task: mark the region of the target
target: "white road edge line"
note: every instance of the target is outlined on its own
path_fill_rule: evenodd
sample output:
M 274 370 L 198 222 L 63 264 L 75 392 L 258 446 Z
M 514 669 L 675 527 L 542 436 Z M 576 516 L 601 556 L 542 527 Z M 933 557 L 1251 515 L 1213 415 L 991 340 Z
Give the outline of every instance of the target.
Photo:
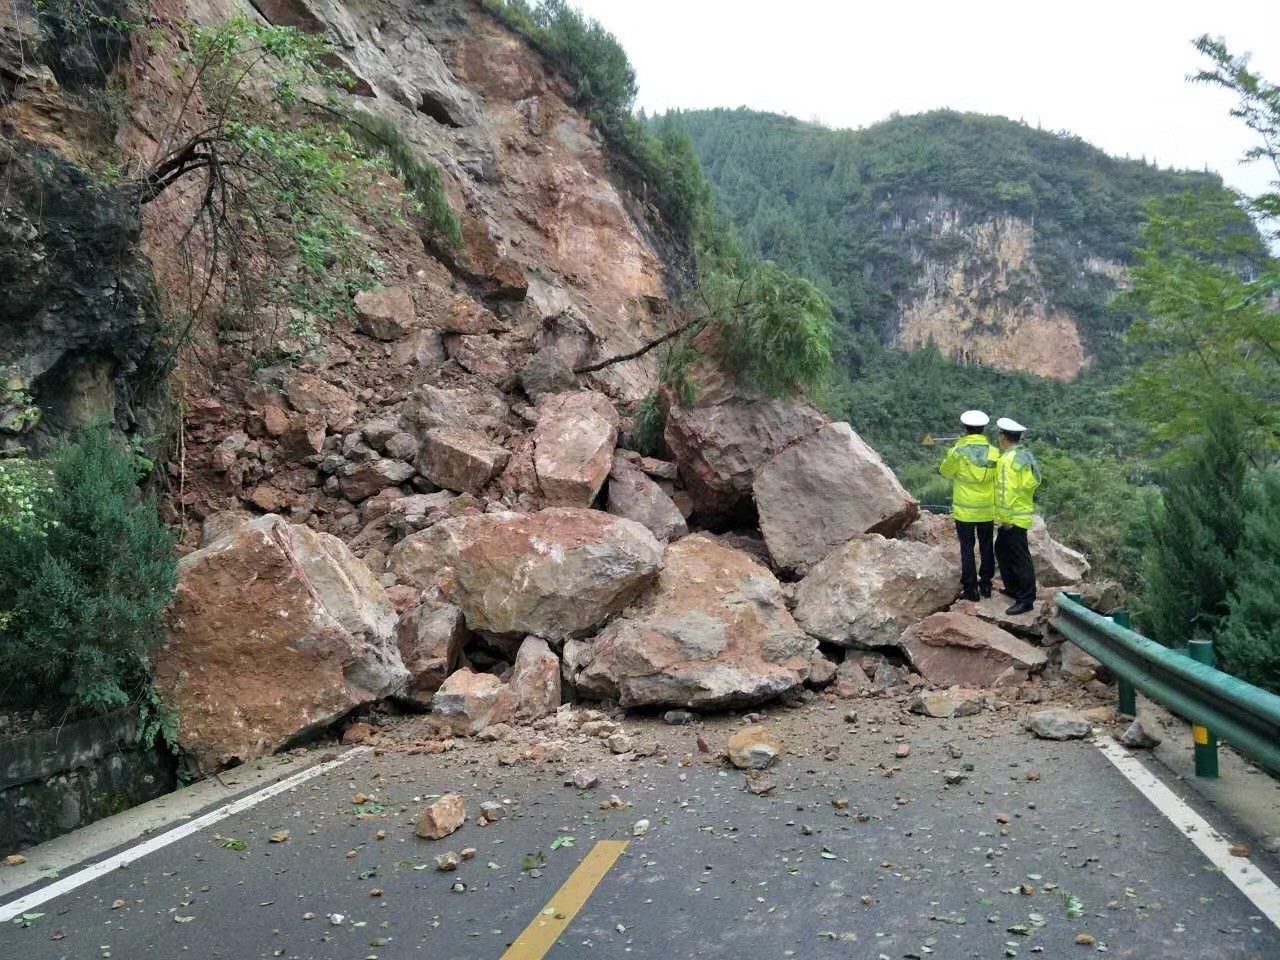
M 355 747 L 334 760 L 323 762 L 238 799 L 116 854 L 0 907 L 0 924 L 7 923 L 25 913 L 117 869 L 128 865 L 147 855 L 176 842 L 338 767 L 360 755 L 369 752 L 370 747 Z
M 1104 755 L 1190 842 L 1194 844 L 1219 871 L 1242 892 L 1273 925 L 1280 929 L 1280 888 L 1247 857 L 1235 857 L 1229 852 L 1231 845 L 1205 820 L 1181 799 L 1142 763 L 1119 744 L 1107 737 L 1097 737 L 1094 741 Z

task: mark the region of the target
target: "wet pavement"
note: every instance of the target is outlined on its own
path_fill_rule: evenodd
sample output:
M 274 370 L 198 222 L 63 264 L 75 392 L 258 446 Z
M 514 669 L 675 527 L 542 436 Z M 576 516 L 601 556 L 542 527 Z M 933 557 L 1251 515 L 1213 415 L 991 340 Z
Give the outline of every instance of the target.
M 557 913 L 558 892 L 599 840 L 629 843 L 546 954 L 554 958 L 922 958 L 1081 957 L 1102 951 L 1118 957 L 1272 960 L 1280 956 L 1280 932 L 1087 741 L 1059 743 L 1031 739 L 1013 714 L 943 721 L 903 717 L 878 706 L 850 725 L 840 709 L 817 704 L 765 720 L 784 746 L 766 795 L 749 792 L 746 777 L 716 757 L 736 725 L 731 719 L 677 728 L 650 721 L 626 724 L 638 743 L 658 742 L 665 757 L 614 757 L 600 740 L 553 745 L 549 762 L 518 759 L 534 735 L 522 730 L 510 744 L 466 744 L 443 755 L 406 753 L 404 736 L 395 749 L 363 754 L 324 775 L 59 897 L 0 929 L 0 956 L 6 960 L 212 958 L 500 958 L 531 922 Z M 464 795 L 470 820 L 445 840 L 425 841 L 413 835 L 417 815 L 432 798 L 450 791 Z M 601 785 L 586 791 L 564 785 L 573 769 L 589 765 L 600 774 Z M 436 855 L 474 847 L 476 855 L 450 874 L 436 870 Z M 507 815 L 487 827 L 477 826 L 479 804 L 501 800 Z M 508 960 L 539 956 L 520 945 Z M 1223 830 L 1237 829 L 1200 810 Z M 1275 863 L 1257 862 L 1275 878 Z M 698 752 L 699 734 L 712 752 Z

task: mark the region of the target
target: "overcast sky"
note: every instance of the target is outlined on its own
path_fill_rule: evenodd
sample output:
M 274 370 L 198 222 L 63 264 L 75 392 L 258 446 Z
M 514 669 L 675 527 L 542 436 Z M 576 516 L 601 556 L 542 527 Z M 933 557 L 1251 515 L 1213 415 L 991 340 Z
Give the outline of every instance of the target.
M 1243 124 L 1227 115 L 1234 99 L 1226 92 L 1186 82 L 1185 77 L 1203 64 L 1189 41 L 1203 33 L 1225 36 L 1232 51 L 1253 53 L 1252 65 L 1273 83 L 1280 83 L 1280 4 L 1275 0 L 1077 0 L 1071 3 L 1016 0 L 655 0 L 570 0 L 620 39 L 638 73 L 639 105 L 652 112 L 677 107 L 745 106 L 819 120 L 830 127 L 863 127 L 897 112 L 908 114 L 941 107 L 1003 115 L 1055 130 L 1067 129 L 1111 153 L 1157 160 L 1161 166 L 1217 170 L 1233 186 L 1255 193 L 1276 177 L 1273 167 L 1242 167 L 1237 160 L 1253 142 Z

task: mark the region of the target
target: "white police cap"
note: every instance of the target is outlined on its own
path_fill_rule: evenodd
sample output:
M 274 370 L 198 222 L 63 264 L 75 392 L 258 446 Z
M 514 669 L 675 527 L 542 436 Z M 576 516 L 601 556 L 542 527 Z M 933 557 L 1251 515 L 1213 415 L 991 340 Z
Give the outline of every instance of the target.
M 984 427 L 988 425 L 990 419 L 987 414 L 979 410 L 967 410 L 961 414 L 960 420 L 962 424 L 967 427 Z
M 1002 417 L 997 420 L 996 426 L 1002 432 L 1022 434 L 1027 428 L 1011 418 L 1006 417 Z

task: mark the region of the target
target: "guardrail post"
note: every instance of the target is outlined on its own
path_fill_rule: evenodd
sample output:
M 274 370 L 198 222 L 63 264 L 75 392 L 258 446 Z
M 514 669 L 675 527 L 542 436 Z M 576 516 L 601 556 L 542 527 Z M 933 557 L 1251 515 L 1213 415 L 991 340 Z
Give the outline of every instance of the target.
M 1132 683 L 1124 678 L 1118 678 L 1119 708 L 1119 714 L 1136 717 L 1136 689 Z M 1129 613 L 1123 610 L 1117 610 L 1112 614 L 1111 618 L 1117 625 L 1129 629 L 1132 625 Z
M 1198 777 L 1209 778 L 1219 778 L 1219 768 L 1216 735 L 1201 725 L 1193 724 L 1194 756 L 1195 772 Z M 1212 642 L 1208 640 L 1192 640 L 1188 642 L 1187 654 L 1196 661 L 1211 667 L 1215 666 L 1215 656 Z

